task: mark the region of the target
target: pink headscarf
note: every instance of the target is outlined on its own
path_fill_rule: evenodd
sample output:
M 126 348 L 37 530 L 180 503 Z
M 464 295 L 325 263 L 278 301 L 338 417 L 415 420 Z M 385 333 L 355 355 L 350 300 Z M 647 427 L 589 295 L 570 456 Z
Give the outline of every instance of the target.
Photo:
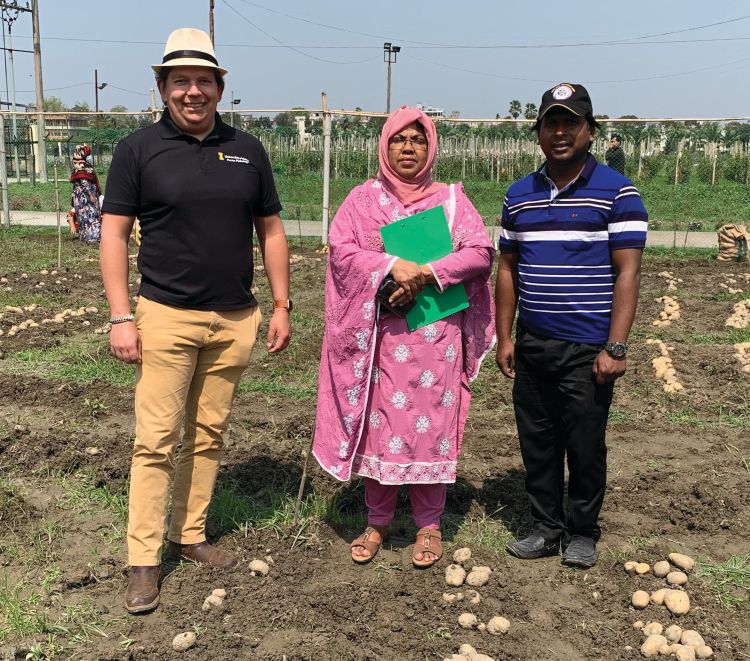
M 447 184 L 432 181 L 432 170 L 437 152 L 437 132 L 433 122 L 424 112 L 412 107 L 402 106 L 390 115 L 383 127 L 379 143 L 379 171 L 378 176 L 396 196 L 404 206 L 409 206 L 431 195 Z M 388 158 L 389 150 L 389 140 L 405 127 L 414 122 L 419 123 L 424 131 L 428 144 L 427 161 L 423 169 L 410 179 L 403 178 L 390 166 Z

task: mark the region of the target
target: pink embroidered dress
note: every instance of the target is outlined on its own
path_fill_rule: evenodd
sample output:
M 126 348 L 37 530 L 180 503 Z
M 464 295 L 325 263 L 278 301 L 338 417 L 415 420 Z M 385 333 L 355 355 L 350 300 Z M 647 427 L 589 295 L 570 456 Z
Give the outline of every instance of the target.
M 321 358 L 313 453 L 323 469 L 342 481 L 356 473 L 387 485 L 453 483 L 471 396 L 468 383 L 477 376 L 482 360 L 494 344 L 494 310 L 490 280 L 494 249 L 479 215 L 459 185 L 446 186 L 405 208 L 380 179 L 370 180 L 352 190 L 336 214 L 330 229 L 330 248 L 326 281 L 326 323 Z M 463 281 L 471 307 L 418 330 L 410 331 L 404 319 L 380 310 L 375 296 L 379 285 L 397 259 L 385 253 L 379 228 L 389 223 L 440 204 L 444 205 L 453 241 L 453 253 L 431 264 L 440 289 Z

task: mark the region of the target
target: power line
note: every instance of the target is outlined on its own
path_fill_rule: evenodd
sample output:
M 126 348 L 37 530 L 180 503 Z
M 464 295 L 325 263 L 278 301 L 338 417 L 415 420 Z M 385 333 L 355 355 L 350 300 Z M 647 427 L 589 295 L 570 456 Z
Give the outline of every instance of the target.
M 699 30 L 750 19 L 750 15 L 745 15 L 718 22 L 652 34 L 597 42 L 587 42 L 563 44 L 521 44 L 517 45 L 509 44 L 483 45 L 449 44 L 417 41 L 399 37 L 381 35 L 353 30 L 320 22 L 268 8 L 250 0 L 239 0 L 242 2 L 267 12 L 309 24 L 341 32 L 378 39 L 395 40 L 410 44 L 410 49 L 417 46 L 435 48 L 476 49 L 526 49 L 578 47 L 583 46 L 625 45 L 627 42 Z M 691 41 L 666 41 L 664 42 L 648 42 L 651 43 L 691 43 Z M 748 39 L 742 37 L 738 39 Z M 716 39 L 720 41 L 724 39 Z
M 277 38 L 251 21 L 226 1 L 224 0 L 224 4 L 250 25 L 269 38 L 281 45 L 305 57 L 322 62 L 336 64 L 360 64 L 374 60 L 375 57 L 353 62 L 345 62 L 327 59 L 318 57 L 305 52 L 295 47 L 288 44 Z
M 745 62 L 750 61 L 749 57 L 728 62 L 724 62 L 720 64 L 688 71 L 644 77 L 622 79 L 604 80 L 589 80 L 588 83 L 593 84 L 601 84 L 635 82 L 654 80 L 677 77 L 718 69 L 723 67 Z M 474 70 L 433 61 L 409 55 L 413 59 L 428 64 L 439 67 L 482 76 L 507 80 L 512 80 L 526 82 L 534 82 L 554 84 L 560 80 L 526 78 L 509 76 Z
M 591 42 L 513 45 L 509 44 L 481 45 L 476 44 L 456 45 L 410 45 L 409 50 L 424 50 L 451 49 L 455 50 L 552 49 L 586 47 L 601 47 L 684 44 L 746 41 L 750 41 L 750 37 L 717 37 L 675 40 L 628 41 L 624 40 L 601 42 Z M 381 50 L 382 45 L 306 45 L 281 43 L 269 44 L 217 43 L 216 47 L 229 48 L 274 49 L 342 50 Z M 82 37 L 61 37 L 45 36 L 45 41 L 55 41 L 131 45 L 149 45 L 162 46 L 163 42 L 114 39 L 94 39 Z M 17 39 L 31 39 L 31 36 L 16 36 Z M 359 62 L 335 62 L 343 64 L 355 64 Z

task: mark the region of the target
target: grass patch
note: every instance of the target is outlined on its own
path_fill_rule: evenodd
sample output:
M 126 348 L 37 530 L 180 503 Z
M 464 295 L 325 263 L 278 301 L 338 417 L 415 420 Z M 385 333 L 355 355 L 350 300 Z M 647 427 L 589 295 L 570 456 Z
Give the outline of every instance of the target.
M 22 226 L 12 226 L 8 229 L 3 226 L 0 230 L 0 261 L 3 273 L 26 272 L 31 276 L 43 269 L 57 269 L 57 228 Z M 71 238 L 65 229 L 62 236 L 61 257 L 61 267 L 57 276 L 43 276 L 46 282 L 53 281 L 62 276 L 69 277 L 69 270 L 76 271 L 87 264 L 87 260 L 94 258 L 98 261 L 98 247 L 87 245 Z
M 297 485 L 274 485 L 265 490 L 262 495 L 248 496 L 239 485 L 233 482 L 223 482 L 216 487 L 209 511 L 209 516 L 214 524 L 218 526 L 222 533 L 233 532 L 247 532 L 250 528 L 271 529 L 281 535 L 293 524 Z M 318 494 L 310 493 L 303 499 L 300 511 L 300 519 L 324 520 L 331 518 L 331 502 Z
M 514 539 L 514 535 L 509 531 L 502 521 L 493 517 L 497 512 L 490 515 L 470 515 L 466 517 L 456 532 L 453 541 L 459 545 L 469 545 L 473 547 L 481 547 L 495 552 L 502 555 L 506 554 L 505 546 Z
M 126 490 L 112 491 L 107 484 L 97 484 L 92 474 L 79 475 L 72 478 L 68 477 L 60 477 L 60 484 L 66 493 L 60 501 L 63 505 L 76 511 L 90 513 L 99 512 L 104 509 L 112 513 L 117 521 L 123 525 L 127 522 L 128 506 L 128 496 Z
M 666 413 L 665 417 L 670 424 L 695 427 L 702 426 L 706 423 L 695 410 L 689 404 L 678 409 Z
M 627 420 L 627 414 L 623 411 L 614 408 L 610 408 L 608 415 L 608 420 L 612 422 L 621 422 Z
M 684 341 L 689 344 L 700 345 L 709 345 L 711 344 L 724 345 L 741 343 L 750 341 L 750 328 L 743 329 L 727 328 L 725 332 L 703 333 L 690 333 L 685 336 Z
M 78 342 L 74 345 L 60 346 L 47 349 L 33 348 L 20 351 L 10 355 L 3 363 L 2 370 L 7 373 L 30 374 L 41 378 L 52 379 L 88 384 L 95 380 L 100 380 L 121 387 L 133 387 L 135 380 L 135 371 L 132 366 L 119 362 L 110 356 L 108 345 L 100 339 Z
M 51 626 L 46 611 L 42 605 L 42 594 L 27 590 L 26 584 L 22 582 L 10 586 L 5 578 L 0 585 L 0 628 L 0 641 L 8 640 L 11 634 L 22 636 L 51 632 Z
M 677 261 L 700 261 L 715 260 L 718 254 L 718 249 L 712 248 L 682 248 L 678 247 L 674 248 L 666 246 L 650 246 L 644 249 L 643 261 L 660 261 L 664 259 L 669 259 Z
M 618 549 L 614 550 L 607 548 L 606 550 L 612 558 L 613 563 L 623 563 L 636 558 L 656 543 L 657 536 L 635 536 L 630 538 L 626 541 L 625 545 Z
M 308 399 L 314 397 L 317 391 L 317 387 L 304 385 L 298 386 L 284 383 L 274 378 L 244 378 L 240 383 L 238 389 L 238 395 L 244 395 L 258 393 L 288 396 L 294 399 Z
M 699 560 L 696 565 L 696 576 L 702 579 L 707 585 L 711 591 L 715 593 L 722 607 L 731 610 L 747 608 L 750 601 L 750 554 L 730 556 L 724 563 L 713 563 Z

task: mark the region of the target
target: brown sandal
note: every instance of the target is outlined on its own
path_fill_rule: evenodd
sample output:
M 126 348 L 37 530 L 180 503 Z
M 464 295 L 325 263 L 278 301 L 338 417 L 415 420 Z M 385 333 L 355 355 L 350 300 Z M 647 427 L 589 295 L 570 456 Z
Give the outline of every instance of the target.
M 422 528 L 417 533 L 412 558 L 414 566 L 418 568 L 427 568 L 432 566 L 442 558 L 443 552 L 441 541 L 441 534 L 439 530 L 428 528 Z M 436 556 L 434 559 L 427 559 L 417 560 L 414 556 L 415 552 L 430 553 Z
M 388 527 L 374 526 L 367 526 L 363 533 L 355 539 L 353 541 L 350 546 L 352 559 L 355 563 L 362 564 L 369 563 L 378 553 L 389 531 Z M 356 548 L 362 548 L 370 552 L 370 555 L 366 557 L 354 554 L 353 551 Z M 378 533 L 381 538 L 379 542 L 370 539 L 373 533 Z

